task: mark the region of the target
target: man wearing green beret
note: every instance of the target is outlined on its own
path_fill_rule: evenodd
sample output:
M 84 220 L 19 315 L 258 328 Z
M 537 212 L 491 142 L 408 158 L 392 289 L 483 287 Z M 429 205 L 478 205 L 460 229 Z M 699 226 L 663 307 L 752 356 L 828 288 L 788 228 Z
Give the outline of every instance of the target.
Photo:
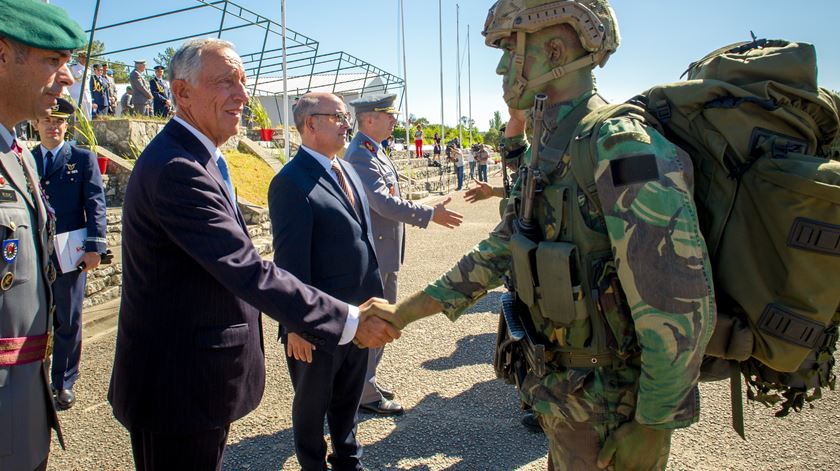
M 49 242 L 55 225 L 38 183 L 38 175 L 33 158 L 11 132 L 12 127 L 22 121 L 48 117 L 64 87 L 74 83 L 70 70 L 65 66 L 74 51 L 85 44 L 84 32 L 62 9 L 34 0 L 0 0 L 0 103 L 0 242 L 3 248 L 0 263 L 0 382 L 0 470 L 46 470 L 52 427 L 57 431 L 59 442 L 63 446 L 45 364 L 51 326 L 53 301 L 50 286 L 55 279 L 55 270 L 50 261 L 51 246 Z

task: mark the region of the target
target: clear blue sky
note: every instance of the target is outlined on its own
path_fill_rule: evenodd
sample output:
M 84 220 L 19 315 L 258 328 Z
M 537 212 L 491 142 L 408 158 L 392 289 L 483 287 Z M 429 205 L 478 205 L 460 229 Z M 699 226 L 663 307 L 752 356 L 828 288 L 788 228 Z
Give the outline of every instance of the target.
M 751 29 L 758 37 L 779 38 L 813 43 L 817 47 L 821 85 L 840 91 L 840 2 L 827 0 L 800 2 L 776 0 L 709 0 L 688 2 L 669 0 L 614 0 L 612 4 L 619 19 L 622 43 L 605 68 L 596 70 L 600 92 L 611 101 L 623 100 L 657 83 L 676 81 L 688 63 L 725 44 L 748 39 Z M 398 38 L 398 0 L 287 0 L 287 26 L 320 42 L 320 52 L 325 53 L 342 50 L 402 77 L 401 59 Z M 470 28 L 472 115 L 479 129 L 485 130 L 494 111 L 500 110 L 505 120 L 508 112 L 501 98 L 500 78 L 493 73 L 501 53 L 485 46 L 480 34 L 491 0 L 443 0 L 444 100 L 446 125 L 456 123 L 456 3 L 460 5 L 462 64 L 462 115 L 469 112 L 466 58 L 468 24 Z M 438 2 L 434 0 L 405 0 L 409 112 L 435 123 L 440 121 L 440 72 L 438 50 Z M 209 31 L 218 27 L 219 12 L 175 16 L 96 34 L 110 50 L 167 38 Z M 195 0 L 145 0 L 141 2 L 101 0 L 99 25 L 196 5 Z M 64 7 L 87 29 L 91 24 L 95 0 L 50 0 L 54 4 Z M 243 53 L 259 50 L 263 35 L 252 29 L 222 36 L 232 40 Z M 237 4 L 280 22 L 280 0 L 238 0 Z M 138 55 L 151 60 L 164 45 L 111 58 L 128 62 Z

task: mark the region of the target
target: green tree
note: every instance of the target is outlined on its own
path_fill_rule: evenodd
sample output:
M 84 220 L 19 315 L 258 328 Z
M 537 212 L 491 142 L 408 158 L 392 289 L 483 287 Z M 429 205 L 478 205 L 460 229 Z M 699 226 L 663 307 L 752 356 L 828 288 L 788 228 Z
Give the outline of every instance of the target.
M 113 70 L 113 75 L 115 83 L 127 83 L 129 80 L 129 72 L 127 65 L 120 63 L 112 62 L 108 62 L 110 70 Z
M 101 41 L 95 39 L 92 43 L 90 50 L 89 58 L 91 58 L 91 62 L 95 63 L 98 56 L 102 55 L 105 51 L 105 44 Z M 87 51 L 88 47 L 88 44 L 85 44 L 81 50 Z
M 499 130 L 495 128 L 491 127 L 483 136 L 483 140 L 485 144 L 490 145 L 495 149 L 499 148 L 498 147 L 501 135 Z
M 173 47 L 167 47 L 163 52 L 158 54 L 154 61 L 157 65 L 162 66 L 168 70 L 171 61 L 176 51 Z
M 489 129 L 494 129 L 498 131 L 501 127 L 504 124 L 502 120 L 500 111 L 495 111 L 493 115 L 493 117 L 489 122 Z

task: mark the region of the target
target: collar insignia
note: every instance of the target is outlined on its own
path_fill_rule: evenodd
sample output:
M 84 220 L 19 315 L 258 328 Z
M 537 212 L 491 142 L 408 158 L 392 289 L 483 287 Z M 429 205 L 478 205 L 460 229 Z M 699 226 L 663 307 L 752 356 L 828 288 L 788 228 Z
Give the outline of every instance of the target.
M 369 141 L 364 141 L 364 147 L 370 152 L 374 154 L 376 154 L 376 150 L 372 143 Z

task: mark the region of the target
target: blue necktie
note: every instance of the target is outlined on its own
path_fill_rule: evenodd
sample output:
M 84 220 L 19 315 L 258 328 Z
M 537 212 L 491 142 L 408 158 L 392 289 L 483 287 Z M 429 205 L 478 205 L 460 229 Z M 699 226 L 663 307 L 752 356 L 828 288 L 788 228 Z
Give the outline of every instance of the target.
M 229 197 L 233 204 L 234 208 L 236 208 L 236 205 L 234 189 L 229 173 L 229 169 L 223 156 L 220 152 L 217 154 L 218 158 L 216 162 L 224 182 L 228 190 Z
M 53 159 L 54 161 L 53 154 L 49 151 L 48 151 L 45 156 L 44 173 L 45 177 L 48 174 L 53 164 Z

